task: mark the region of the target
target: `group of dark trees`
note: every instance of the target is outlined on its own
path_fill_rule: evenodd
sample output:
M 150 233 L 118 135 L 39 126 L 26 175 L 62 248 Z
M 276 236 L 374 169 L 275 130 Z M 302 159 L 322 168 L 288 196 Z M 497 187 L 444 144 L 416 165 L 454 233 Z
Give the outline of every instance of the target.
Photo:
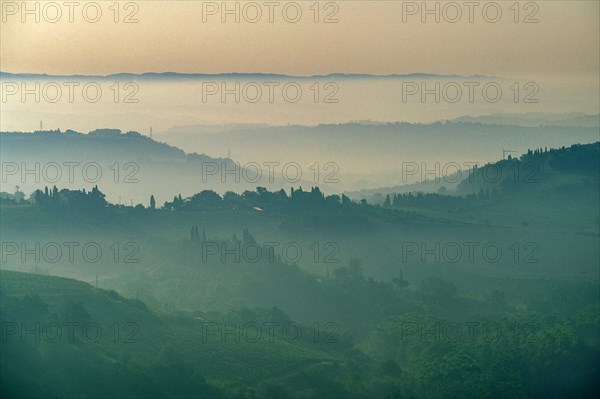
M 36 190 L 32 195 L 31 200 L 33 204 L 39 207 L 49 209 L 59 209 L 57 208 L 76 210 L 97 210 L 105 208 L 109 205 L 103 193 L 95 186 L 89 192 L 84 189 L 80 190 L 75 190 L 65 189 L 59 190 L 55 185 L 51 190 L 46 186 L 44 190 Z
M 600 142 L 589 145 L 576 144 L 569 147 L 563 147 L 556 149 L 543 149 L 530 150 L 520 158 L 525 162 L 548 163 L 553 170 L 573 173 L 592 174 L 597 174 L 600 169 Z
M 576 145 L 549 150 L 545 148 L 530 150 L 519 158 L 509 156 L 504 160 L 482 166 L 476 166 L 469 171 L 469 175 L 459 183 L 457 188 L 458 192 L 453 195 L 446 195 L 447 191 L 444 186 L 436 193 L 413 192 L 388 194 L 383 201 L 375 199 L 376 202 L 382 203 L 384 208 L 417 208 L 447 212 L 452 212 L 471 209 L 475 206 L 492 203 L 498 199 L 518 193 L 523 194 L 539 194 L 544 187 L 543 183 L 563 174 L 575 174 L 585 177 L 598 179 L 600 168 L 600 142 L 588 145 Z M 573 192 L 572 186 L 569 190 Z
M 15 190 L 14 194 L 12 194 L 5 192 L 0 192 L 0 204 L 15 205 L 23 203 L 25 200 L 25 196 L 23 192 L 19 190 L 19 186 L 16 186 L 16 190 Z
M 478 192 L 480 188 L 487 189 L 497 188 L 498 194 L 505 195 L 510 195 L 517 192 L 533 192 L 544 184 L 539 184 L 561 174 L 575 174 L 588 177 L 598 177 L 600 170 L 600 142 L 584 145 L 578 144 L 551 150 L 539 148 L 534 150 L 530 150 L 519 158 L 508 157 L 508 159 L 480 167 L 475 167 L 470 173 L 469 177 L 459 183 L 458 190 L 464 193 Z
M 333 211 L 342 209 L 354 203 L 345 195 L 333 195 L 325 196 L 318 187 L 314 187 L 309 191 L 303 191 L 301 187 L 296 190 L 292 188 L 289 196 L 283 189 L 271 192 L 262 187 L 257 187 L 256 191 L 246 191 L 241 194 L 229 191 L 222 196 L 211 190 L 204 190 L 188 198 L 183 198 L 180 194 L 174 197 L 172 201 L 165 203 L 161 209 L 171 211 L 225 210 L 246 210 L 260 212 L 287 211 L 292 213 L 300 211 Z M 474 205 L 496 198 L 497 189 L 481 188 L 479 192 L 462 197 L 428 193 L 388 194 L 383 204 L 384 208 L 417 208 L 434 209 L 442 211 L 453 211 L 457 209 Z M 30 200 L 35 206 L 45 209 L 96 210 L 116 206 L 106 201 L 105 196 L 96 186 L 89 191 L 83 190 L 58 189 L 55 185 L 52 189 L 36 190 L 32 195 Z M 151 195 L 149 209 L 156 209 L 156 199 Z M 362 200 L 359 205 L 368 205 L 366 200 Z M 135 207 L 143 209 L 142 204 Z
M 494 188 L 491 189 L 487 188 L 485 189 L 481 188 L 478 193 L 473 193 L 464 197 L 445 195 L 436 193 L 410 192 L 405 194 L 399 193 L 388 194 L 383 204 L 385 208 L 418 208 L 450 212 L 469 208 L 497 198 L 498 191 Z
M 211 190 L 204 190 L 188 198 L 182 198 L 181 194 L 174 197 L 172 201 L 166 201 L 161 209 L 171 211 L 222 210 L 253 210 L 258 212 L 280 210 L 334 210 L 353 203 L 347 196 L 332 195 L 325 196 L 318 187 L 314 187 L 309 191 L 304 191 L 301 187 L 296 190 L 292 188 L 289 196 L 283 189 L 271 192 L 262 187 L 257 187 L 256 191 L 246 191 L 241 194 L 229 191 L 222 196 Z M 46 209 L 55 209 L 88 210 L 112 207 L 120 207 L 106 201 L 104 194 L 95 185 L 91 191 L 81 190 L 59 189 L 55 186 L 50 189 L 46 186 L 44 190 L 36 190 L 31 196 L 29 201 L 35 206 Z M 148 209 L 157 209 L 155 197 L 151 195 Z M 135 207 L 143 209 L 143 205 L 139 204 Z
M 332 195 L 325 196 L 318 187 L 312 187 L 310 191 L 304 191 L 301 187 L 295 190 L 292 188 L 289 196 L 283 189 L 271 192 L 262 187 L 257 187 L 256 191 L 245 191 L 241 194 L 229 191 L 222 196 L 211 190 L 206 190 L 184 199 L 181 195 L 175 196 L 171 202 L 165 202 L 163 209 L 179 211 L 207 209 L 238 210 L 272 211 L 277 210 L 333 210 L 353 203 L 347 196 Z

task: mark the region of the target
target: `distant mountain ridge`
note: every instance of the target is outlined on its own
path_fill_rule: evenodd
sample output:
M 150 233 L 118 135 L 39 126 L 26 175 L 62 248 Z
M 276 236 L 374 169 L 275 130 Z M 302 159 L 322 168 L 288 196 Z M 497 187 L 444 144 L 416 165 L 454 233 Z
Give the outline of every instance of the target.
M 454 74 L 409 73 L 407 74 L 385 74 L 381 75 L 377 74 L 355 73 L 337 73 L 306 75 L 293 75 L 274 73 L 252 73 L 236 72 L 214 73 L 190 73 L 168 72 L 147 72 L 138 74 L 134 73 L 120 73 L 105 75 L 57 75 L 26 73 L 13 73 L 0 71 L 0 79 L 12 78 L 19 79 L 46 79 L 50 78 L 61 79 L 65 78 L 86 79 L 156 79 L 154 80 L 212 78 L 216 77 L 227 78 L 246 78 L 311 79 L 332 78 L 336 79 L 355 78 L 394 78 L 417 79 L 440 78 L 467 79 L 502 79 L 496 76 L 476 75 L 465 76 Z
M 464 116 L 451 120 L 454 122 L 461 122 L 504 125 L 527 126 L 527 127 L 550 126 L 579 127 L 600 127 L 600 114 L 569 113 L 561 114 L 537 113 L 528 113 L 526 114 L 498 114 L 484 115 L 476 117 L 470 116 Z

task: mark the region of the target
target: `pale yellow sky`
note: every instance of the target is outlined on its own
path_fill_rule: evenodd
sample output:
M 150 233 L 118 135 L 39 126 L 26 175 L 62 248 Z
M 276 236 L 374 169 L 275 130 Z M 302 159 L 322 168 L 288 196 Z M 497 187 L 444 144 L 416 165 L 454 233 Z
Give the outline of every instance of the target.
M 73 11 L 73 22 L 69 22 L 69 8 L 57 0 L 62 16 L 55 24 L 56 9 L 45 2 L 27 2 L 31 10 L 39 3 L 39 22 L 35 22 L 36 14 L 23 14 L 22 3 L 1 0 L 0 69 L 7 72 L 62 74 L 108 74 L 122 72 L 174 71 L 191 73 L 248 72 L 269 72 L 296 75 L 324 74 L 334 72 L 383 74 L 420 72 L 467 75 L 532 76 L 548 75 L 597 80 L 599 71 L 599 12 L 599 1 L 544 1 L 519 3 L 519 22 L 515 23 L 514 1 L 499 2 L 502 15 L 496 24 L 485 20 L 495 18 L 496 7 L 488 2 L 474 2 L 473 23 L 469 22 L 469 9 L 462 0 L 457 2 L 463 15 L 456 23 L 448 22 L 457 12 L 445 2 L 428 2 L 428 7 L 440 6 L 440 22 L 436 23 L 432 14 L 425 23 L 421 22 L 421 2 L 365 1 L 320 2 L 318 20 L 315 24 L 315 1 L 279 2 L 273 13 L 274 22 L 269 23 L 269 7 L 265 1 L 256 1 L 263 17 L 255 23 L 249 23 L 257 8 L 240 1 L 240 24 L 230 15 L 225 23 L 221 22 L 221 2 L 181 1 L 152 1 L 120 2 L 118 23 L 114 23 L 114 1 L 97 1 L 102 13 L 98 23 L 86 22 L 82 6 L 87 5 L 87 19 L 95 19 L 95 6 L 83 0 Z M 283 18 L 293 19 L 298 6 L 303 13 L 297 23 L 289 23 Z M 132 12 L 138 23 L 123 23 L 123 19 Z M 323 19 L 332 12 L 338 23 L 323 23 Z M 523 23 L 528 14 L 539 23 Z M 236 2 L 227 2 L 228 7 L 234 8 Z

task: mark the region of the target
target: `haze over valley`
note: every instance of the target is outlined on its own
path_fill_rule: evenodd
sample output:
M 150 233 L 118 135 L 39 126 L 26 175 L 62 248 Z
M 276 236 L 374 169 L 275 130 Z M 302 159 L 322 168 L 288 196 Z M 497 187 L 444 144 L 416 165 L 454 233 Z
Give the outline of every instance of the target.
M 300 398 L 494 398 L 600 398 L 600 3 L 591 1 L 429 2 L 396 1 L 226 2 L 167 1 L 69 2 L 0 2 L 0 398 Z

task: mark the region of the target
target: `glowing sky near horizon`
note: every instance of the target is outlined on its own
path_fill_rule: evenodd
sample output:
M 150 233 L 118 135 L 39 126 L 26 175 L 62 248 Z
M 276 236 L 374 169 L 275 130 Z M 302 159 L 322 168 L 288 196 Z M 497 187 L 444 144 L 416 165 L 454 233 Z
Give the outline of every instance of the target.
M 235 14 L 226 15 L 226 23 L 222 22 L 222 2 L 180 1 L 154 1 L 120 2 L 116 16 L 113 1 L 97 2 L 103 12 L 98 23 L 86 22 L 82 8 L 90 2 L 81 1 L 73 11 L 73 22 L 69 22 L 69 9 L 60 1 L 56 2 L 63 16 L 55 23 L 48 22 L 56 17 L 56 8 L 39 1 L 39 22 L 35 22 L 36 14 L 24 14 L 21 2 L 2 1 L 0 33 L 0 70 L 15 73 L 86 74 L 134 73 L 174 71 L 187 73 L 262 72 L 308 75 L 337 72 L 382 74 L 421 72 L 464 75 L 479 74 L 503 76 L 561 76 L 565 78 L 598 80 L 599 62 L 599 1 L 543 1 L 518 3 L 518 24 L 514 20 L 517 16 L 513 1 L 498 2 L 503 13 L 498 23 L 487 22 L 483 9 L 488 2 L 476 2 L 472 12 L 463 1 L 455 2 L 463 16 L 455 23 L 448 22 L 456 16 L 457 8 L 439 1 L 440 23 L 432 13 L 423 24 L 421 2 L 357 1 L 320 2 L 316 24 L 314 1 L 296 1 L 302 12 L 300 20 L 294 24 L 285 20 L 283 9 L 287 5 L 287 18 L 294 19 L 297 6 L 282 1 L 272 9 L 273 23 L 268 22 L 270 8 L 261 0 L 248 7 L 248 2 L 239 2 L 240 23 L 234 22 Z M 96 8 L 88 6 L 87 17 L 94 20 Z M 487 19 L 494 19 L 496 9 L 487 7 Z M 131 12 L 138 23 L 122 23 Z M 258 9 L 263 15 L 257 22 L 251 23 Z M 324 23 L 327 14 L 338 23 Z M 34 11 L 36 2 L 27 2 L 29 9 Z M 538 23 L 523 23 L 528 16 Z M 227 2 L 227 7 L 234 9 L 236 2 Z M 428 2 L 428 7 L 435 8 L 435 2 Z

